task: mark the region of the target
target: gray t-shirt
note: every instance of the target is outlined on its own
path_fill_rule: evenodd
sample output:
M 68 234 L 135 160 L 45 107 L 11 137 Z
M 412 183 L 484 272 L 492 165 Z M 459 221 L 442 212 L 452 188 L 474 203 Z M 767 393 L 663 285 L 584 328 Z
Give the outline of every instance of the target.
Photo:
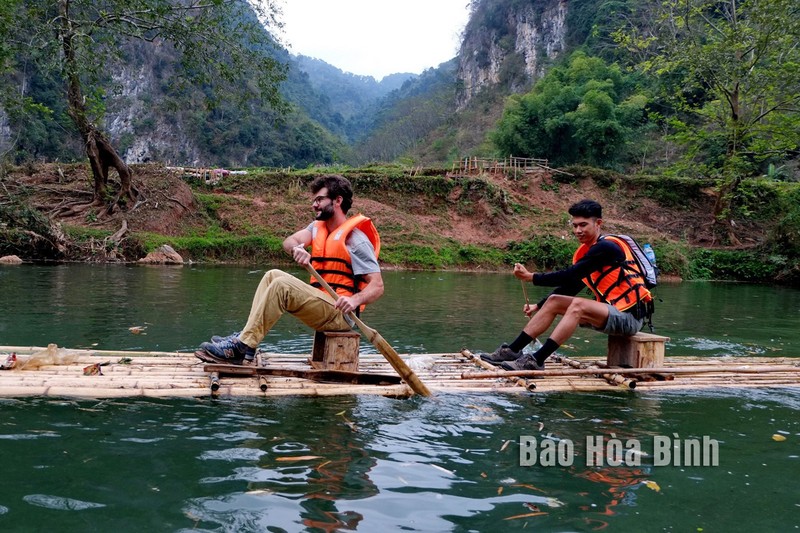
M 348 236 L 345 246 L 350 254 L 353 271 L 355 275 L 361 275 L 380 272 L 380 267 L 376 257 L 374 248 L 370 240 L 364 232 L 355 227 Z M 312 241 L 316 236 L 316 223 L 312 222 L 307 228 L 312 234 Z

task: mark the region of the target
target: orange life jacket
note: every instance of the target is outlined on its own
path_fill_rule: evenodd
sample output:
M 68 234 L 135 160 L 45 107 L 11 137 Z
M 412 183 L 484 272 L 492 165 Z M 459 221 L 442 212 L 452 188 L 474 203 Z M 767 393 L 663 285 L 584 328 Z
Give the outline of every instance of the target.
M 312 242 L 311 259 L 312 265 L 323 278 L 335 291 L 339 296 L 350 296 L 361 290 L 367 283 L 361 275 L 356 276 L 353 272 L 350 255 L 345 245 L 348 237 L 353 230 L 357 228 L 365 234 L 374 246 L 376 259 L 380 251 L 380 238 L 376 228 L 370 219 L 362 215 L 357 215 L 348 219 L 341 225 L 329 234 L 325 222 L 319 221 L 315 222 L 316 233 Z M 325 291 L 313 276 L 310 281 L 312 285 Z
M 630 311 L 640 302 L 646 304 L 652 300 L 652 296 L 644 283 L 644 278 L 639 270 L 630 247 L 622 239 L 609 235 L 603 235 L 599 239 L 607 239 L 617 244 L 624 251 L 625 259 L 622 263 L 605 267 L 600 271 L 594 272 L 582 280 L 591 289 L 598 301 L 612 305 L 621 311 Z M 573 264 L 582 258 L 588 251 L 591 246 L 583 243 L 576 251 L 573 257 Z

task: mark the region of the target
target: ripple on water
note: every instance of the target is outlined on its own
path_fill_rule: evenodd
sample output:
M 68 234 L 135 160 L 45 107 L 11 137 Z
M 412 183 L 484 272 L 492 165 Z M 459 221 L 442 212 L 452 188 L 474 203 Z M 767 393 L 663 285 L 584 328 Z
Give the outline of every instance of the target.
M 234 493 L 212 498 L 199 498 L 190 501 L 183 510 L 186 515 L 194 520 L 199 520 L 217 524 L 219 528 L 213 530 L 229 532 L 250 531 L 295 531 L 299 530 L 300 523 L 297 519 L 296 502 L 264 492 L 256 494 L 250 493 Z
M 248 440 L 263 440 L 264 437 L 255 432 L 247 431 L 237 431 L 239 432 L 223 433 L 218 433 L 214 434 L 214 437 L 222 440 L 232 442 Z
M 250 461 L 257 460 L 268 453 L 262 450 L 251 448 L 228 448 L 230 449 L 218 450 L 212 450 L 201 453 L 200 459 L 205 460 L 212 460 L 235 461 L 241 460 Z
M 293 441 L 291 442 L 284 442 L 274 445 L 271 449 L 278 455 L 286 453 L 292 453 L 294 454 L 304 452 L 310 452 L 311 450 L 307 444 L 300 442 Z
M 751 345 L 749 347 L 739 343 L 704 338 L 692 337 L 687 337 L 681 342 L 675 344 L 688 347 L 697 350 L 711 352 L 718 352 L 728 355 L 739 356 L 764 354 L 764 349 L 760 347 Z
M 287 467 L 280 469 L 274 469 L 258 467 L 243 467 L 234 469 L 233 473 L 227 476 L 207 477 L 200 480 L 200 484 L 211 484 L 232 481 L 245 481 L 251 483 L 267 483 L 272 486 L 277 487 L 302 486 L 307 486 L 310 468 L 306 467 Z
M 39 433 L 10 434 L 0 434 L 0 440 L 32 440 L 42 438 L 51 438 L 60 437 L 60 435 L 56 433 L 48 432 L 41 432 Z
M 84 501 L 63 497 L 41 494 L 24 495 L 23 500 L 30 504 L 49 509 L 74 511 L 105 507 L 105 504 Z
M 409 524 L 424 531 L 449 531 L 453 529 L 453 517 L 466 518 L 490 512 L 499 505 L 513 503 L 533 503 L 542 506 L 556 507 L 562 504 L 552 498 L 526 494 L 512 494 L 478 499 L 437 492 L 423 491 L 411 495 L 399 492 L 385 491 L 373 500 L 364 500 L 349 502 L 350 510 L 364 517 L 363 521 L 358 524 L 360 530 L 371 531 L 386 530 L 391 531 L 410 530 Z
M 145 444 L 158 442 L 163 440 L 163 438 L 138 438 L 131 437 L 127 438 L 123 438 L 119 439 L 120 441 L 138 443 Z

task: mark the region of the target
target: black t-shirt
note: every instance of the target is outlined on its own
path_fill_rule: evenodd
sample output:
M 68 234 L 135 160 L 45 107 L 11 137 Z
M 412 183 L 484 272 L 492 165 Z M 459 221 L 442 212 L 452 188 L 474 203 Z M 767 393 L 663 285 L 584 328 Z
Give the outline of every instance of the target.
M 557 294 L 575 296 L 585 285 L 582 280 L 595 272 L 600 271 L 610 266 L 618 265 L 625 261 L 625 253 L 613 240 L 599 239 L 595 244 L 591 246 L 584 256 L 568 268 L 550 273 L 534 273 L 533 280 L 534 285 L 556 287 L 551 294 Z M 540 309 L 547 298 L 546 296 L 537 304 Z

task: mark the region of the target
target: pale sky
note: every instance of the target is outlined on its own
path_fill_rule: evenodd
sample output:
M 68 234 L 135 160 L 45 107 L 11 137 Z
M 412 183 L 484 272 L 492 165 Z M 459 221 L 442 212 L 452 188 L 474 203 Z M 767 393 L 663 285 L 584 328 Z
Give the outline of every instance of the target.
M 318 58 L 346 72 L 362 75 L 370 75 L 379 80 L 386 75 L 399 72 L 420 73 L 427 68 L 435 67 L 457 55 L 461 34 L 467 22 L 469 0 L 277 0 L 283 12 L 284 29 L 279 37 L 291 53 Z

